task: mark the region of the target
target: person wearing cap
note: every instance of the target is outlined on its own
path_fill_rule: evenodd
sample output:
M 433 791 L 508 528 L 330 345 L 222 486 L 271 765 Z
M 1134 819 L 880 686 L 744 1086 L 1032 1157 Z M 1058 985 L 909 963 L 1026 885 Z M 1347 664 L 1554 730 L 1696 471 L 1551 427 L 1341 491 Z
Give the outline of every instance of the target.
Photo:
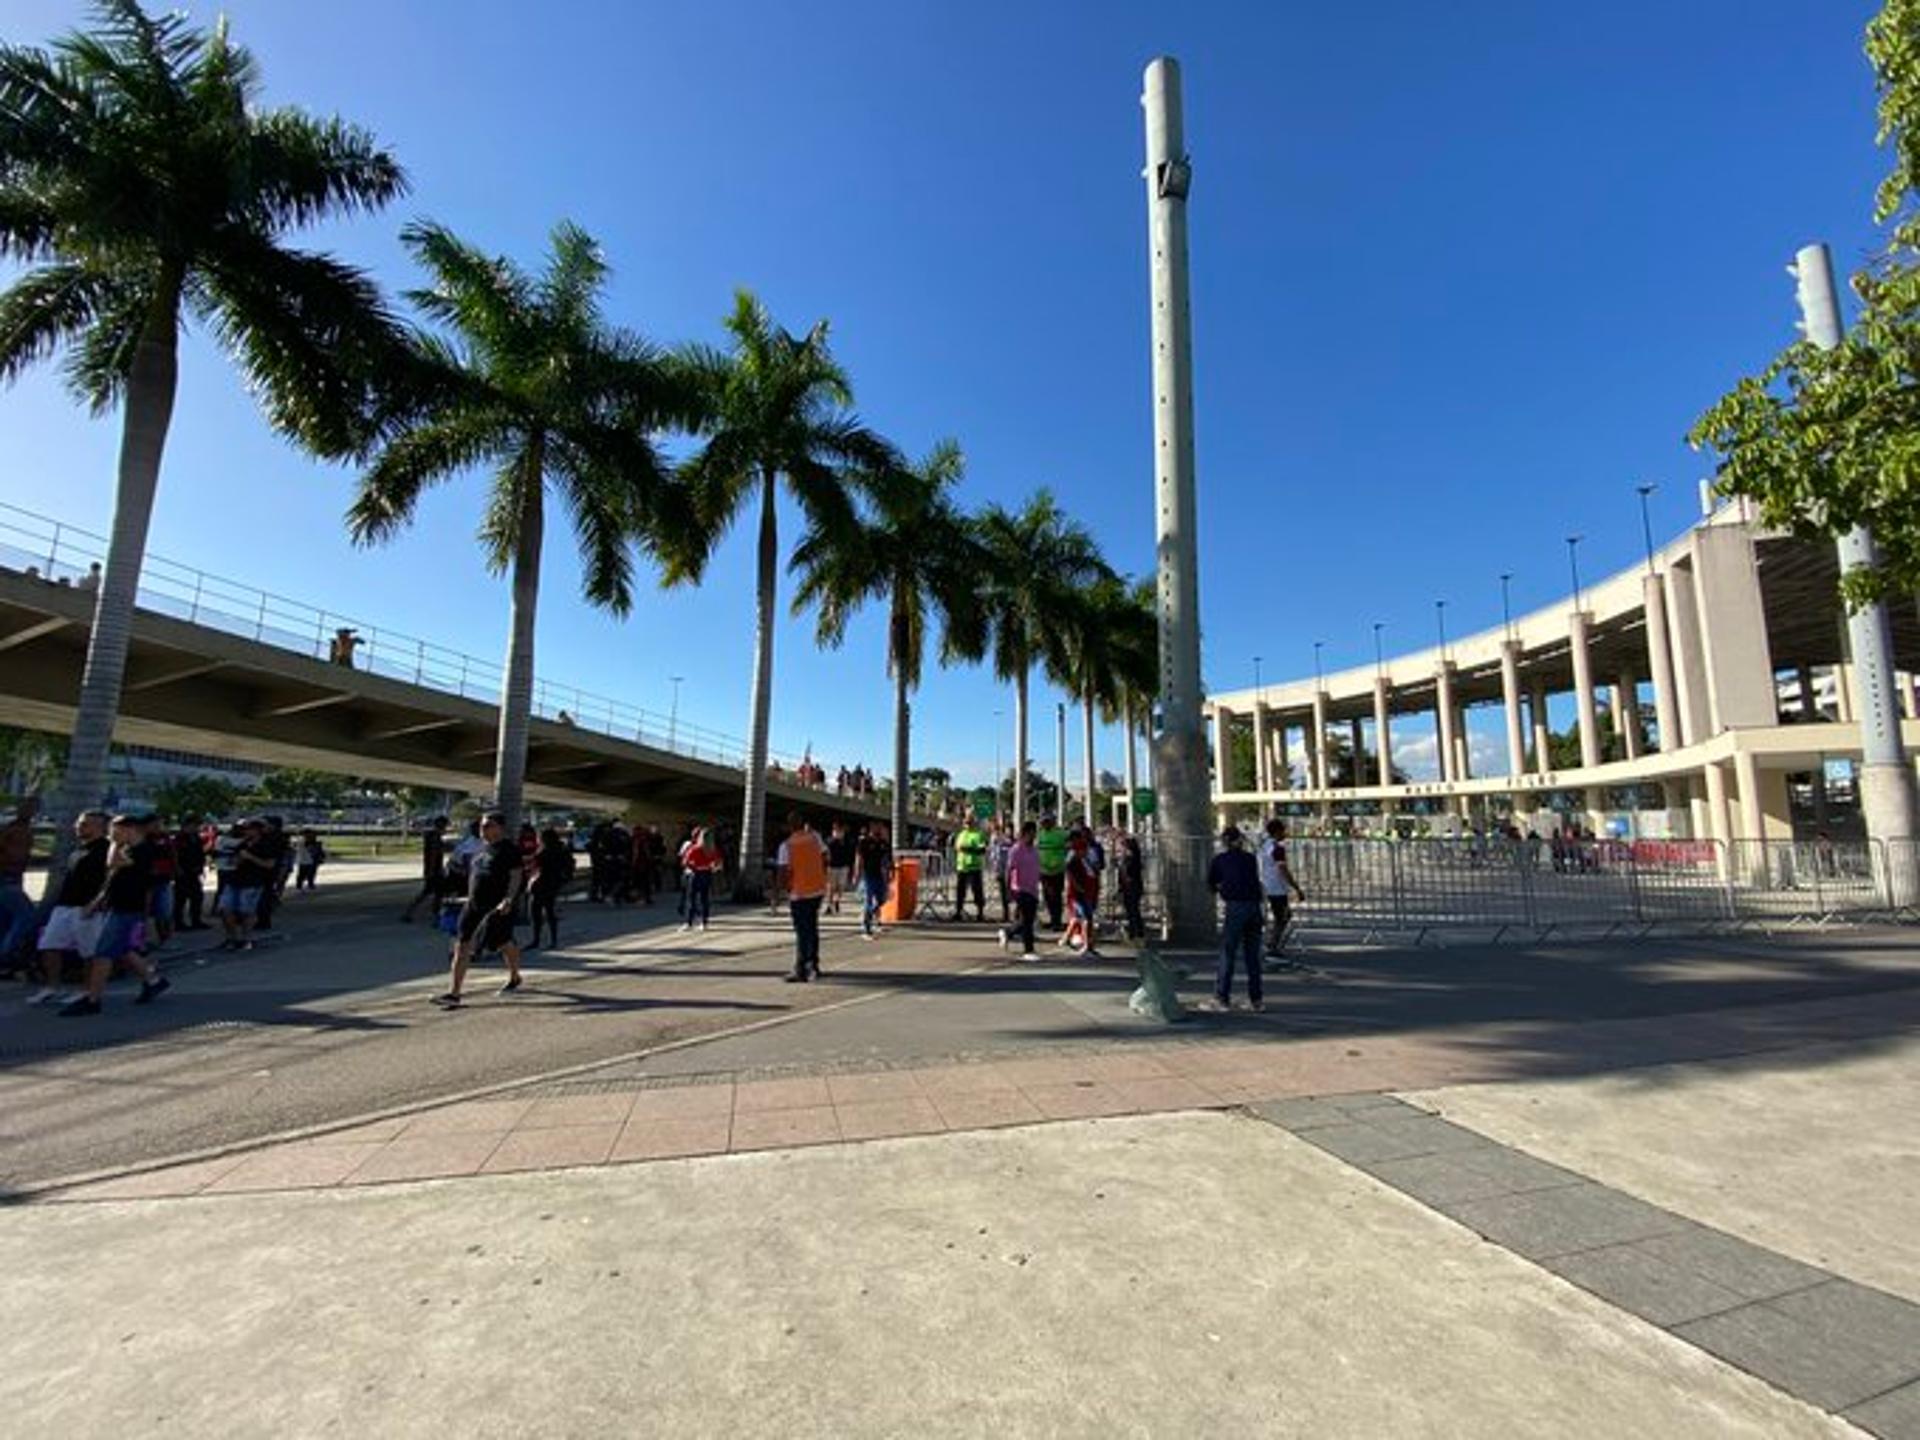
M 507 835 L 505 815 L 490 811 L 478 822 L 481 847 L 470 863 L 468 896 L 458 919 L 448 991 L 434 998 L 434 1003 L 445 1010 L 461 1007 L 465 980 L 473 956 L 499 952 L 508 967 L 508 978 L 498 991 L 504 997 L 521 989 L 520 950 L 514 934 L 516 908 L 527 871 L 518 843 Z
M 1263 894 L 1257 861 L 1244 848 L 1242 832 L 1231 824 L 1221 833 L 1222 850 L 1213 859 L 1208 870 L 1208 887 L 1223 903 L 1220 958 L 1216 977 L 1215 998 L 1221 1010 L 1231 1008 L 1232 979 L 1237 955 L 1244 964 L 1249 1002 L 1252 1010 L 1263 1011 L 1261 960 Z

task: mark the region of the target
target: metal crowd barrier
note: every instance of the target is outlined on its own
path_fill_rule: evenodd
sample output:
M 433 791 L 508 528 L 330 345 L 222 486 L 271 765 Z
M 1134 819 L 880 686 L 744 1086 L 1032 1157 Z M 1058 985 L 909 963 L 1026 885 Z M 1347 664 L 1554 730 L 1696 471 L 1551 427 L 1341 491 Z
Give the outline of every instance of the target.
M 1565 844 L 1472 837 L 1459 839 L 1359 840 L 1304 837 L 1287 841 L 1289 864 L 1306 897 L 1293 908 L 1297 928 L 1335 938 L 1439 940 L 1450 932 L 1500 940 L 1649 932 L 1659 928 L 1736 929 L 1920 919 L 1920 841 L 1732 841 L 1586 839 Z M 1149 920 L 1157 924 L 1166 914 L 1164 896 L 1187 873 L 1204 872 L 1220 847 L 1211 837 L 1144 837 Z

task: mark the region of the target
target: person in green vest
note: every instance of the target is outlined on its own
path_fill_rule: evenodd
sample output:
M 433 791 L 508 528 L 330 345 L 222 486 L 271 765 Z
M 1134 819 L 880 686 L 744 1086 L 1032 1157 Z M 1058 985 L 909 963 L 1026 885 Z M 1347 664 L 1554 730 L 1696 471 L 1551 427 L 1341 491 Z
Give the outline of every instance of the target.
M 1063 926 L 1064 885 L 1068 853 L 1068 839 L 1066 831 L 1059 826 L 1053 814 L 1044 815 L 1036 840 L 1040 871 L 1040 882 L 1051 929 L 1060 930 Z
M 984 921 L 984 868 L 987 845 L 987 837 L 976 819 L 968 818 L 956 836 L 954 849 L 957 880 L 955 921 L 963 920 L 966 898 L 971 891 L 976 908 L 976 921 Z

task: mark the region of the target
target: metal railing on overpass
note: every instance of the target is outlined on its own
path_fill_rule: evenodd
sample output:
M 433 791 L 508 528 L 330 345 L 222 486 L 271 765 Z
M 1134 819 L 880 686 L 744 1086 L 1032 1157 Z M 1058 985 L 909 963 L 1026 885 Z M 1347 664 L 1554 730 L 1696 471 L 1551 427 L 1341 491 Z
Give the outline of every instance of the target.
M 329 660 L 334 636 L 342 628 L 354 629 L 362 639 L 352 663 L 360 671 L 487 703 L 496 703 L 503 685 L 502 665 L 330 609 L 323 609 L 150 553 L 143 564 L 137 603 L 142 609 L 323 661 Z M 534 716 L 731 768 L 744 767 L 748 746 L 740 738 L 576 687 L 536 677 L 533 693 Z M 0 501 L 0 569 L 34 574 L 51 584 L 90 586 L 95 566 L 105 564 L 107 537 Z M 801 757 L 770 753 L 770 760 L 791 776 Z

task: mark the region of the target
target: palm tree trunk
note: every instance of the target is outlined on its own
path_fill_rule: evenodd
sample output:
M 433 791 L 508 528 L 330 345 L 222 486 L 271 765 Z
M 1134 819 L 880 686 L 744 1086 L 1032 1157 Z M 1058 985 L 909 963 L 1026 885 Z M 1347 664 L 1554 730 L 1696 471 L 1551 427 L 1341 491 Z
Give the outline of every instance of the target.
M 1015 731 L 1014 760 L 1013 823 L 1016 836 L 1026 819 L 1026 779 L 1028 768 L 1028 675 L 1024 665 L 1016 676 L 1014 718 Z
M 523 809 L 534 670 L 534 640 L 543 534 L 544 460 L 542 441 L 536 436 L 530 445 L 521 477 L 520 509 L 512 576 L 510 629 L 499 718 L 494 789 L 496 806 L 503 814 L 510 833 L 519 825 Z
M 1095 758 L 1095 727 L 1094 700 L 1090 692 L 1083 700 L 1083 736 L 1084 746 L 1083 769 L 1084 795 L 1084 823 L 1090 828 L 1097 826 L 1099 822 L 1096 811 L 1097 768 Z
M 749 750 L 744 781 L 744 804 L 735 899 L 757 903 L 763 895 L 767 774 L 778 552 L 775 475 L 769 471 L 762 475 L 762 510 L 758 546 L 756 612 L 755 665 L 750 704 Z
M 162 270 L 128 376 L 110 545 L 97 595 L 61 797 L 56 809 L 56 838 L 48 894 L 59 883 L 72 842 L 71 818 L 104 802 L 106 767 L 120 702 L 132 624 L 161 463 L 177 388 L 178 304 L 184 276 L 176 266 Z
M 1137 817 L 1133 814 L 1133 796 L 1139 786 L 1137 730 L 1132 703 L 1130 699 L 1125 706 L 1123 721 L 1126 739 L 1124 779 L 1127 791 L 1126 811 L 1128 819 L 1127 828 L 1129 833 L 1138 833 Z

